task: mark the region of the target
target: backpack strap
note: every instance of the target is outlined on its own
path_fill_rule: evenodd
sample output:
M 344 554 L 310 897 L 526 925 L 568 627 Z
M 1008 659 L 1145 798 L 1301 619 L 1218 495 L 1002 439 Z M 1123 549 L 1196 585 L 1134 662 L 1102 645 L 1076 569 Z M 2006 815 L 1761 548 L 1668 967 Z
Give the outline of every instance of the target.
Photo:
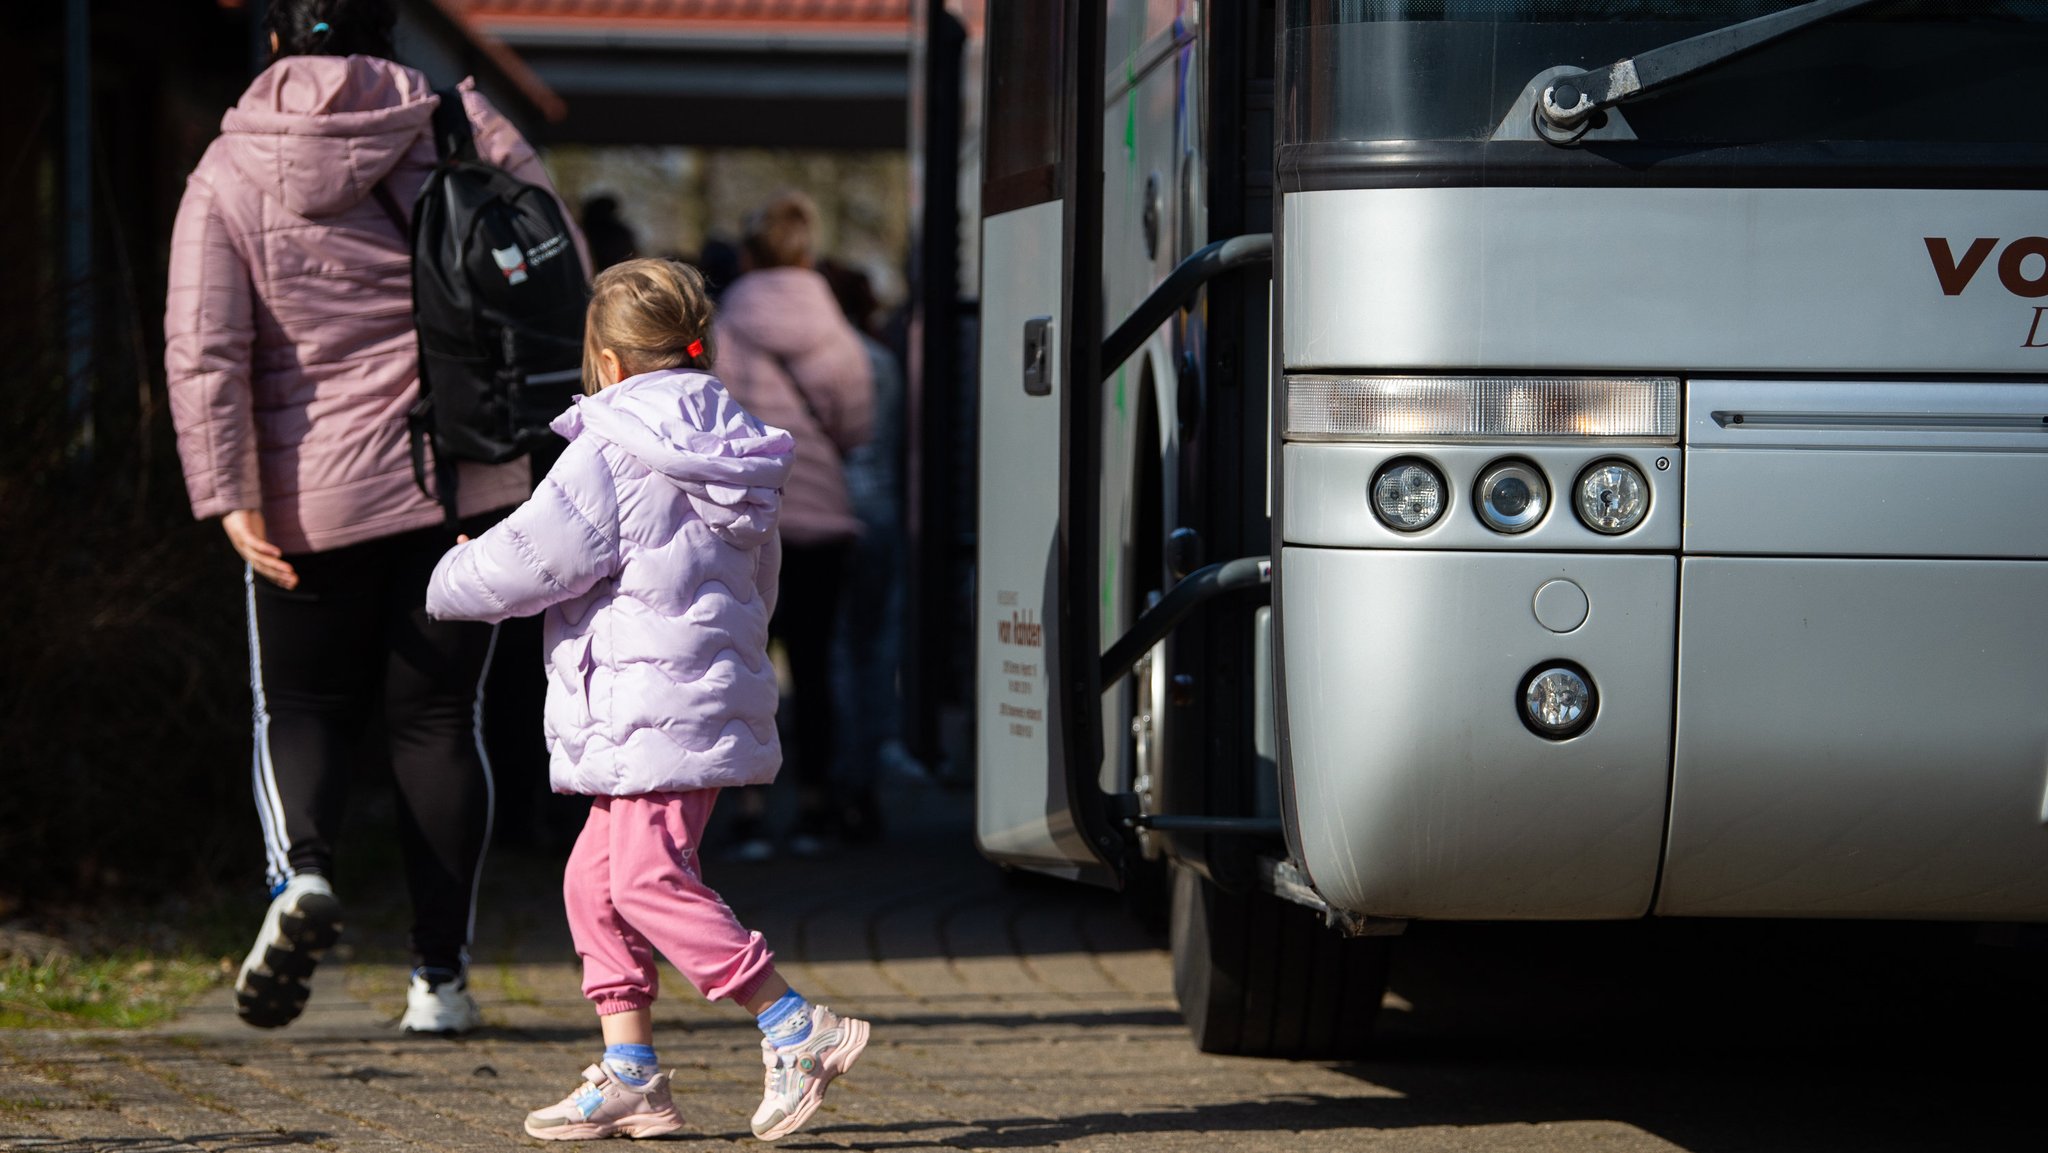
M 475 162 L 480 158 L 475 145 L 474 133 L 458 88 L 435 89 L 439 101 L 433 115 L 433 132 L 438 158 L 444 163 L 451 160 Z
M 433 398 L 425 389 L 425 379 L 422 371 L 420 399 L 408 414 L 409 447 L 415 482 L 421 492 L 441 505 L 445 524 L 451 531 L 459 531 L 457 463 L 450 454 L 440 451 L 434 453 L 434 491 L 429 491 L 426 481 L 427 450 L 434 426 Z M 480 162 L 473 131 L 458 87 L 435 89 L 438 100 L 432 119 L 432 131 L 438 162 L 444 165 L 453 162 Z
M 779 352 L 763 348 L 789 380 L 809 419 L 837 455 L 837 447 L 809 393 L 791 362 Z
M 395 196 L 384 181 L 379 181 L 371 190 L 372 196 L 403 238 L 409 239 L 411 235 L 410 225 Z
M 438 499 L 427 483 L 427 446 L 432 429 L 433 413 L 432 397 L 423 393 L 407 413 L 407 423 L 410 459 L 415 483 L 422 495 L 432 499 Z
M 433 401 L 431 395 L 423 395 L 407 413 L 409 449 L 415 482 L 421 493 L 441 505 L 444 515 L 444 524 L 452 531 L 460 531 L 457 498 L 458 475 L 456 462 L 450 455 L 437 451 L 434 455 L 435 486 L 431 491 L 426 483 L 427 463 L 427 449 L 433 426 Z

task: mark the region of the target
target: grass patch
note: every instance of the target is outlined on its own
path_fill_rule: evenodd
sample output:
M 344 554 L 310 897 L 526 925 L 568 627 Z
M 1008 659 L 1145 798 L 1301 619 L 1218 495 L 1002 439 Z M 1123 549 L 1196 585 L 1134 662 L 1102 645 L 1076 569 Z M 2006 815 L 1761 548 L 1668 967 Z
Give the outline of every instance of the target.
M 37 917 L 0 924 L 0 1029 L 121 1029 L 153 1025 L 173 1018 L 181 1007 L 213 987 L 231 980 L 250 930 L 263 914 L 259 894 L 203 890 L 143 905 L 102 901 L 43 909 Z
M 521 980 L 509 963 L 501 962 L 495 967 L 503 997 L 509 1003 L 528 1006 L 538 1006 L 542 1004 L 542 999 L 538 992 Z
M 0 959 L 0 1028 L 140 1027 L 169 1020 L 181 1006 L 227 978 L 220 959 L 194 955 L 150 956 L 126 952 L 85 959 L 61 953 L 38 960 L 18 955 Z
M 58 1103 L 47 1099 L 38 1097 L 24 1098 L 10 1098 L 0 1097 L 0 1117 L 9 1116 L 21 1116 L 36 1112 L 54 1110 L 60 1107 Z

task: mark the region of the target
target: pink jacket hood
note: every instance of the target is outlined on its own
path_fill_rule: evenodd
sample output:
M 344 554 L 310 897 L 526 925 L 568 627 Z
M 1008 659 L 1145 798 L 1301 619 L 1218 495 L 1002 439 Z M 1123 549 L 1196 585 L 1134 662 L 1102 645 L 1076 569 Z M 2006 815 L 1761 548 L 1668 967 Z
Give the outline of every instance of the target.
M 603 439 L 682 490 L 696 515 L 721 539 L 740 548 L 757 547 L 776 531 L 779 489 L 786 483 L 791 467 L 792 437 L 782 429 L 759 426 L 710 375 L 699 373 L 666 371 L 639 375 L 581 401 L 553 422 L 554 431 L 572 441 L 587 432 Z
M 169 402 L 193 513 L 204 520 L 238 509 L 262 509 L 271 541 L 288 554 L 320 552 L 438 524 L 443 512 L 413 481 L 407 415 L 419 397 L 409 235 L 369 193 L 381 184 L 400 208 L 414 203 L 437 161 L 431 126 L 438 100 L 425 74 L 381 58 L 293 56 L 278 60 L 253 81 L 192 173 L 173 228 L 164 318 Z M 481 158 L 529 184 L 550 187 L 533 149 L 467 80 L 457 90 Z M 457 463 L 459 513 L 467 516 L 516 505 L 533 490 L 528 461 Z
M 223 119 L 222 133 L 228 159 L 246 179 L 276 196 L 289 210 L 306 217 L 329 217 L 362 201 L 407 155 L 430 123 L 438 100 L 422 73 L 371 57 L 291 56 L 279 60 L 260 75 Z

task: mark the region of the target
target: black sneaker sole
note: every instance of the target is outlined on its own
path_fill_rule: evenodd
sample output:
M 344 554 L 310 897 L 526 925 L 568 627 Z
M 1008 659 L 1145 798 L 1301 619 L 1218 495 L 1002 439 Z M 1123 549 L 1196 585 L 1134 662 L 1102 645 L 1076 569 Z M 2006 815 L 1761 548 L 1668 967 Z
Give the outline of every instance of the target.
M 340 903 L 332 897 L 312 892 L 301 899 L 293 910 L 279 917 L 278 938 L 266 946 L 261 966 L 246 973 L 236 984 L 237 1015 L 246 1023 L 257 1028 L 279 1028 L 300 1016 L 310 995 L 309 980 L 323 953 L 337 942 L 342 928 Z

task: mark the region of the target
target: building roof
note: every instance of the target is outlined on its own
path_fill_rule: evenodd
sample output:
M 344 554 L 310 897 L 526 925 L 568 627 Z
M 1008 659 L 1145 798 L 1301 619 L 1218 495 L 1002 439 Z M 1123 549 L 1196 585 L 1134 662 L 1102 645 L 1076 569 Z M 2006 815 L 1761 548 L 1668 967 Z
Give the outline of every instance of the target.
M 847 148 L 901 148 L 906 134 L 911 0 L 435 0 L 460 14 L 470 25 L 516 50 L 540 80 L 566 100 L 570 113 L 544 133 L 551 143 Z
M 567 110 L 560 96 L 537 76 L 520 56 L 499 39 L 476 25 L 465 13 L 466 0 L 421 0 L 410 8 L 435 31 L 467 49 L 456 53 L 469 71 L 491 73 L 492 77 L 479 77 L 480 83 L 497 78 L 522 100 L 534 115 L 551 122 L 561 122 Z
M 476 14 L 550 16 L 569 18 L 624 18 L 718 20 L 752 20 L 777 22 L 870 21 L 908 23 L 911 0 L 451 0 L 455 4 Z
M 540 41 L 557 44 L 629 36 L 644 46 L 651 40 L 708 44 L 723 41 L 800 49 L 811 45 L 850 49 L 865 41 L 900 46 L 909 33 L 911 0 L 443 0 L 479 26 L 511 42 Z
M 891 20 L 905 24 L 909 18 L 909 0 L 452 0 L 458 6 L 479 14 L 531 14 L 535 16 L 572 16 L 576 18 L 648 18 L 652 20 L 777 20 Z

